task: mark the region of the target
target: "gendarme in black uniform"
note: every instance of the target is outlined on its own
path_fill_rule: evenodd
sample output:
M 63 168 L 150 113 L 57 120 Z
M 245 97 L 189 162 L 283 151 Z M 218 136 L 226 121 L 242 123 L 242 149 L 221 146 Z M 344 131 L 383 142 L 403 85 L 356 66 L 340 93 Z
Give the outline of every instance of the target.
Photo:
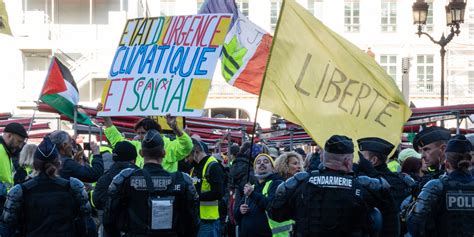
M 411 235 L 415 237 L 422 236 L 436 236 L 461 237 L 474 236 L 474 179 L 468 171 L 468 167 L 471 159 L 470 155 L 466 155 L 472 150 L 471 144 L 462 134 L 454 137 L 448 142 L 446 150 L 446 163 L 452 167 L 447 169 L 448 173 L 440 178 L 429 181 L 422 189 L 413 208 L 408 215 L 408 229 Z M 464 168 L 457 166 L 464 161 Z
M 279 186 L 271 210 L 271 218 L 276 221 L 295 220 L 296 224 L 295 232 L 297 237 L 316 236 L 328 236 L 332 237 L 345 236 L 364 236 L 369 232 L 368 213 L 370 209 L 376 206 L 384 213 L 395 213 L 393 202 L 385 202 L 384 200 L 392 200 L 388 192 L 389 184 L 383 179 L 375 179 L 364 176 L 357 177 L 343 170 L 350 169 L 349 164 L 346 168 L 341 162 L 340 170 L 325 168 L 321 171 L 305 172 L 300 172 Z M 325 144 L 325 154 L 330 153 L 337 156 L 349 156 L 354 152 L 352 140 L 344 136 L 334 135 Z M 395 214 L 384 219 L 387 223 L 398 221 Z M 391 232 L 387 232 L 382 236 L 398 236 L 398 232 L 395 230 Z
M 394 145 L 383 139 L 375 137 L 366 137 L 358 140 L 358 147 L 361 152 L 367 151 L 373 156 L 377 159 L 374 167 L 377 172 L 377 177 L 381 177 L 385 179 L 390 185 L 390 190 L 395 202 L 396 207 L 399 208 L 404 199 L 410 196 L 412 187 L 415 185 L 415 181 L 411 177 L 407 176 L 400 175 L 396 173 L 391 172 L 388 168 L 386 162 L 387 158 L 395 147 Z M 365 158 L 371 158 L 370 156 Z
M 198 208 L 199 206 L 197 194 L 191 179 L 188 175 L 181 172 L 169 173 L 159 164 L 164 156 L 164 144 L 162 138 L 156 130 L 149 130 L 142 142 L 142 150 L 145 161 L 144 169 L 126 169 L 122 171 L 113 180 L 109 188 L 110 201 L 105 211 L 104 222 L 108 234 L 116 234 L 118 230 L 122 231 L 128 234 L 127 236 L 193 236 L 197 231 L 199 224 Z M 151 154 L 157 154 L 158 158 L 148 156 Z M 160 162 L 151 162 L 156 159 Z
M 427 146 L 432 143 L 440 141 L 447 142 L 451 137 L 450 131 L 442 127 L 432 126 L 433 127 L 428 127 L 422 130 L 421 132 L 417 133 L 413 141 L 413 148 L 418 152 L 422 153 L 422 159 L 427 159 L 423 153 L 423 147 Z M 445 173 L 444 160 L 444 150 L 440 155 L 439 159 L 441 164 L 435 167 L 427 167 L 431 169 L 427 174 L 423 176 L 416 189 L 414 192 L 415 195 L 418 195 L 425 184 L 426 184 L 431 180 L 440 178 Z
M 41 237 L 80 236 L 97 236 L 96 230 L 90 215 L 91 209 L 83 183 L 73 177 L 68 180 L 58 177 L 50 177 L 41 170 L 39 174 L 33 178 L 21 184 L 16 185 L 11 189 L 7 199 L 2 217 L 0 232 L 0 236 L 11 236 L 15 230 L 19 231 L 21 236 Z M 54 144 L 46 137 L 38 147 L 34 155 L 35 159 L 40 159 L 43 163 L 58 161 L 59 155 Z

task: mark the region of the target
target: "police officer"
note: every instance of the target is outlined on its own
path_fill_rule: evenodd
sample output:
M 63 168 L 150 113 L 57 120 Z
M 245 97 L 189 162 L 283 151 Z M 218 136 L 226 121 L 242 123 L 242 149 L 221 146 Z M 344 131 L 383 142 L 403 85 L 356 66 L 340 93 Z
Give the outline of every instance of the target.
M 88 197 L 85 191 L 83 183 L 77 179 L 72 177 L 68 180 L 58 177 L 57 172 L 60 165 L 59 156 L 56 145 L 46 136 L 35 152 L 33 165 L 38 174 L 37 176 L 21 184 L 16 185 L 11 189 L 5 204 L 5 209 L 2 215 L 0 233 L 1 236 L 12 236 L 16 230 L 19 232 L 19 236 L 96 236 L 97 234 L 94 222 L 90 216 L 91 208 L 88 201 Z
M 429 181 L 423 188 L 413 208 L 408 216 L 408 230 L 414 237 L 421 236 L 474 236 L 474 180 L 469 171 L 471 157 L 470 153 L 472 149 L 471 143 L 462 135 L 457 135 L 448 141 L 445 153 L 445 166 L 447 174 L 438 179 Z
M 418 194 L 422 187 L 430 180 L 439 178 L 443 174 L 445 173 L 444 163 L 445 155 L 446 143 L 451 137 L 449 130 L 436 126 L 432 126 L 424 129 L 416 135 L 413 141 L 413 147 L 416 151 L 421 153 L 421 158 L 425 161 L 429 171 L 422 179 L 418 186 L 417 191 L 416 189 L 415 194 Z
M 365 236 L 369 231 L 368 214 L 370 208 L 378 207 L 384 215 L 384 224 L 382 236 L 398 236 L 398 221 L 394 204 L 389 192 L 389 184 L 383 179 L 375 179 L 365 176 L 355 177 L 352 172 L 352 167 L 354 147 L 351 139 L 344 136 L 334 135 L 325 144 L 323 155 L 323 161 L 324 167 L 321 171 L 303 172 L 298 173 L 279 186 L 276 193 L 276 197 L 272 203 L 270 215 L 273 220 L 278 221 L 295 220 L 296 224 L 295 231 L 297 237 L 314 236 Z
M 371 162 L 378 173 L 378 176 L 383 178 L 387 180 L 391 187 L 390 188 L 392 195 L 395 201 L 396 206 L 399 207 L 403 200 L 410 195 L 412 187 L 415 185 L 415 181 L 411 177 L 407 176 L 399 175 L 391 171 L 388 167 L 386 162 L 388 157 L 394 148 L 394 145 L 387 141 L 383 139 L 375 137 L 368 137 L 357 140 L 359 149 L 365 158 Z
M 163 169 L 162 163 L 165 156 L 165 144 L 160 134 L 157 130 L 152 129 L 147 131 L 141 144 L 141 154 L 144 158 L 144 169 L 138 169 L 127 168 L 121 171 L 113 180 L 109 188 L 110 197 L 104 215 L 104 226 L 109 236 L 119 236 L 118 232 L 122 231 L 133 237 L 148 236 L 194 236 L 199 226 L 198 201 L 198 196 L 191 179 L 187 174 L 180 172 L 170 173 Z

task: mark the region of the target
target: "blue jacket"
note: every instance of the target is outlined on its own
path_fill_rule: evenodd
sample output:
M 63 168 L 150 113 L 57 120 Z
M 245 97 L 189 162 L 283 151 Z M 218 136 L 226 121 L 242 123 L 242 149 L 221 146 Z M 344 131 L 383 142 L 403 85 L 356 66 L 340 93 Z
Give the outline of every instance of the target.
M 272 174 L 264 182 L 255 184 L 255 188 L 251 195 L 247 199 L 247 204 L 251 209 L 243 216 L 240 211 L 240 206 L 245 203 L 245 198 L 242 198 L 242 201 L 237 205 L 235 205 L 234 210 L 235 219 L 240 227 L 240 237 L 257 237 L 272 236 L 267 217 L 266 210 L 270 208 L 271 203 L 274 199 L 276 190 L 279 184 L 283 183 L 283 179 L 277 174 Z M 268 197 L 266 197 L 262 194 L 263 188 L 266 182 L 270 181 L 271 179 L 272 181 L 268 191 Z
M 64 179 L 68 179 L 72 177 L 76 178 L 83 182 L 89 183 L 96 182 L 102 175 L 104 171 L 104 167 L 101 155 L 94 155 L 91 166 L 88 164 L 82 165 L 78 163 L 70 157 L 61 157 L 61 167 L 59 171 L 59 175 Z

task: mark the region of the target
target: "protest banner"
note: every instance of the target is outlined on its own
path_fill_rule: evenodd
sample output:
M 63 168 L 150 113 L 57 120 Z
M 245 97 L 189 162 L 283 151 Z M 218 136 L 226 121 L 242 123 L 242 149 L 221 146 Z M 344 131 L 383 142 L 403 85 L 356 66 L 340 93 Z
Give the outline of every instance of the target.
M 360 138 L 369 137 L 380 137 L 396 145 L 400 142 L 403 125 L 411 115 L 411 111 L 394 81 L 375 61 L 360 49 L 330 29 L 318 20 L 314 16 L 293 0 L 284 0 L 263 84 L 260 100 L 260 107 L 279 115 L 292 122 L 303 126 L 310 136 L 319 144 L 324 144 L 327 139 L 336 134 L 349 136 L 355 141 Z
M 223 43 L 231 21 L 231 14 L 208 14 L 206 15 L 170 16 L 131 19 L 127 21 L 117 49 L 109 72 L 108 79 L 103 89 L 102 98 L 103 110 L 99 112 L 99 116 L 162 115 L 169 113 L 175 116 L 200 116 L 208 95 L 217 61 L 221 53 Z

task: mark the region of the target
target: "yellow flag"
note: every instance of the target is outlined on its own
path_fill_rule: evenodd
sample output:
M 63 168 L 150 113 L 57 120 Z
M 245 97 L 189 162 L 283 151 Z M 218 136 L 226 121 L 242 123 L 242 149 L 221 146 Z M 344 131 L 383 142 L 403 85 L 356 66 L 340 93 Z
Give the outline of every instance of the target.
M 9 23 L 8 16 L 6 9 L 6 7 L 4 1 L 2 1 L 4 0 L 0 1 L 0 34 L 3 34 L 12 35 L 12 34 Z
M 365 137 L 380 137 L 396 145 L 400 142 L 401 138 L 402 127 L 412 113 L 395 83 L 391 78 L 374 60 L 353 44 L 331 30 L 293 0 L 286 0 L 283 4 L 280 17 L 269 60 L 260 99 L 260 107 L 277 114 L 303 127 L 317 143 L 322 144 L 331 136 L 335 134 L 348 136 L 354 140 Z

